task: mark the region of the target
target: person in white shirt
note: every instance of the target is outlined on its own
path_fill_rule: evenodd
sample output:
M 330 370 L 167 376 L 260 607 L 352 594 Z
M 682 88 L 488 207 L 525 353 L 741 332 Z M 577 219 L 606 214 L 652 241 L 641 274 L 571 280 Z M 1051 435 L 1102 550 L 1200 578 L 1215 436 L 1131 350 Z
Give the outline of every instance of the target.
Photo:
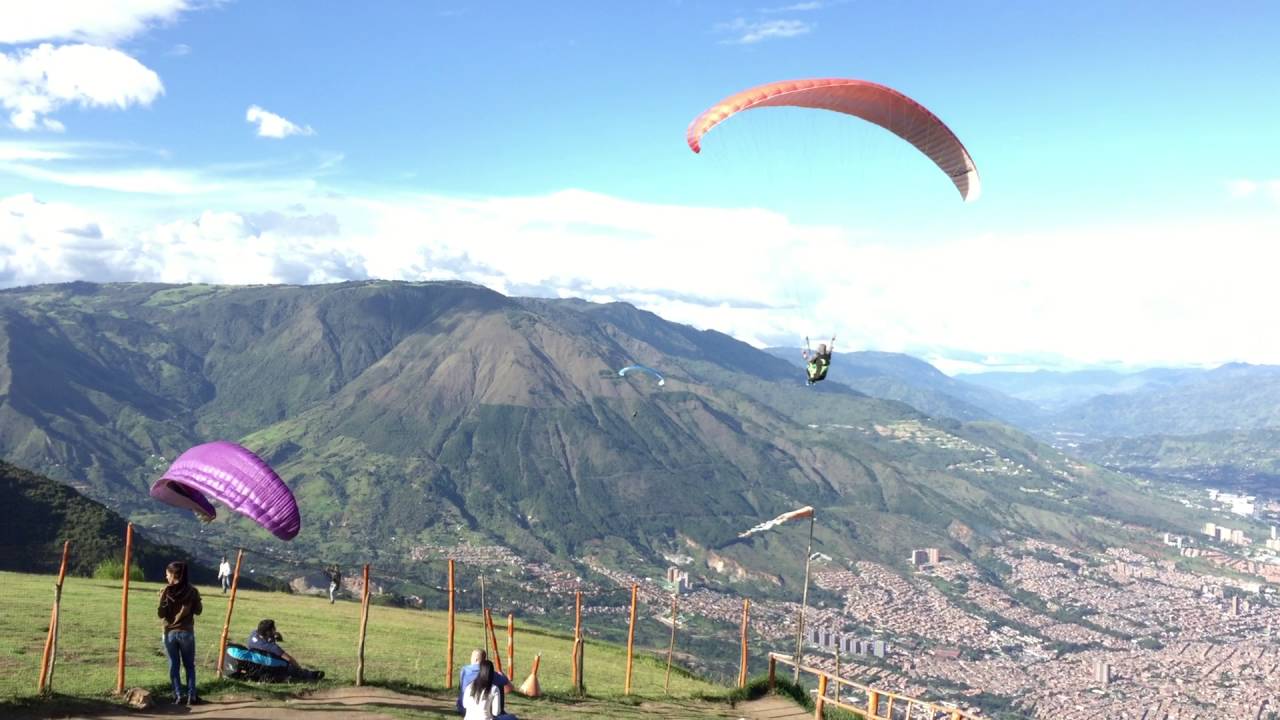
M 218 571 L 218 578 L 221 583 L 223 594 L 227 592 L 231 582 L 232 571 L 231 566 L 226 556 L 223 556 Z
M 495 681 L 496 674 L 492 661 L 482 660 L 475 678 L 463 694 L 464 720 L 515 720 L 514 716 L 505 713 L 503 690 Z

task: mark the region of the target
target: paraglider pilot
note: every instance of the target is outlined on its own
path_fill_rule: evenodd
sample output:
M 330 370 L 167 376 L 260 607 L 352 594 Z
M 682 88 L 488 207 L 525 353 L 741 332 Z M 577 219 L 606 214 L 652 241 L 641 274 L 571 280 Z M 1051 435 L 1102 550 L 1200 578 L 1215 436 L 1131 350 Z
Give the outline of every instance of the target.
M 801 354 L 807 362 L 806 368 L 808 377 L 807 384 L 812 385 L 825 379 L 830 366 L 835 339 L 834 335 L 829 345 L 820 343 L 817 351 L 812 354 L 808 347 Z

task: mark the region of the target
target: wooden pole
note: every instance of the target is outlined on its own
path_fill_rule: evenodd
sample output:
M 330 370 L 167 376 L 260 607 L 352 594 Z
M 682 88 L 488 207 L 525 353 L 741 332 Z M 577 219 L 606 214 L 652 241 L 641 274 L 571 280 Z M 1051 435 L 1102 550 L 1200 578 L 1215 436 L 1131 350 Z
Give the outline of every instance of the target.
M 451 558 L 448 562 L 448 617 L 446 661 L 446 689 L 453 689 L 454 650 L 455 636 L 455 561 Z
M 585 649 L 585 642 L 583 638 L 580 638 L 575 641 L 575 674 L 576 680 L 575 691 L 577 695 L 581 696 L 585 694 L 585 686 L 584 673 L 585 663 L 584 659 Z
M 675 640 L 677 623 L 677 595 L 673 592 L 672 599 L 671 630 L 666 669 L 664 680 L 664 692 L 669 692 L 669 684 Z
M 582 634 L 582 591 L 575 591 L 575 619 L 574 640 L 573 659 L 571 671 L 572 675 L 572 685 L 576 693 L 582 694 L 584 685 L 583 674 L 583 656 L 584 644 Z
M 827 675 L 825 673 L 819 676 L 819 684 L 817 694 L 815 700 L 815 712 L 814 716 L 815 720 L 822 720 L 824 716 L 824 708 L 826 697 L 828 681 Z
M 364 685 L 364 662 L 366 634 L 369 612 L 369 601 L 370 593 L 369 570 L 370 566 L 366 563 L 363 567 L 363 583 L 358 644 L 358 655 L 355 684 L 359 687 Z
M 220 639 L 218 655 L 215 659 L 216 669 L 216 676 L 220 679 L 224 677 L 224 664 L 223 659 L 228 645 L 230 624 L 237 595 L 238 587 L 238 579 L 242 563 L 243 549 L 239 548 L 237 552 L 236 562 L 233 572 L 229 600 Z
M 116 690 L 117 695 L 123 694 L 125 683 L 125 668 L 127 640 L 128 597 L 133 533 L 133 523 L 128 523 L 126 530 L 126 538 L 123 567 L 123 583 L 121 609 L 121 618 L 119 642 Z
M 69 547 L 69 539 L 64 544 L 58 577 L 54 589 L 54 600 L 51 612 L 51 617 L 41 662 L 41 670 L 38 682 L 38 693 L 42 695 L 51 690 L 51 683 L 54 660 L 56 653 L 56 644 L 58 624 L 60 617 L 60 599 L 68 561 Z
M 631 590 L 631 598 L 630 617 L 628 634 L 627 649 L 626 675 L 624 685 L 624 695 L 629 695 L 631 691 L 631 686 L 633 663 L 634 640 L 636 619 L 638 585 L 633 584 Z
M 484 618 L 487 637 L 491 638 L 492 648 L 491 657 L 496 669 L 499 673 L 503 673 L 503 668 L 501 656 L 499 652 L 496 632 L 493 627 L 492 615 L 490 610 L 487 607 L 484 611 Z
M 744 598 L 743 603 L 743 608 L 740 643 L 741 647 L 740 670 L 738 681 L 738 688 L 745 688 L 747 679 L 748 667 L 748 637 L 750 600 Z
M 769 654 L 768 669 L 768 689 L 771 694 L 776 691 L 776 659 L 772 653 Z
M 507 620 L 507 664 L 508 676 L 513 682 L 516 677 L 516 670 L 514 662 L 514 613 L 509 613 Z
M 812 544 L 816 515 L 816 511 L 809 516 L 811 521 L 805 558 L 805 569 L 802 602 L 798 616 L 796 646 L 795 645 L 793 682 L 799 684 L 799 667 L 802 662 L 803 654 L 803 636 L 805 620 L 805 614 L 807 607 L 807 595 L 809 580 L 810 565 L 812 554 Z
M 480 586 L 480 593 L 482 617 L 482 629 L 484 633 L 484 638 L 480 648 L 487 648 L 490 644 L 489 626 L 485 619 L 488 613 L 485 592 L 485 581 L 482 573 L 479 578 Z

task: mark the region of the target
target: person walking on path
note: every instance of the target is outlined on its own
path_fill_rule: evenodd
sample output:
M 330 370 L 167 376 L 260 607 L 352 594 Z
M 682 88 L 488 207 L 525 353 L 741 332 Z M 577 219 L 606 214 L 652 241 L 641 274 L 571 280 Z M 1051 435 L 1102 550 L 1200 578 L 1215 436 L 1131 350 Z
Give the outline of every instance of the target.
M 224 555 L 219 566 L 218 575 L 221 585 L 223 594 L 226 594 L 231 583 L 231 579 L 232 571 L 231 566 L 226 556 Z

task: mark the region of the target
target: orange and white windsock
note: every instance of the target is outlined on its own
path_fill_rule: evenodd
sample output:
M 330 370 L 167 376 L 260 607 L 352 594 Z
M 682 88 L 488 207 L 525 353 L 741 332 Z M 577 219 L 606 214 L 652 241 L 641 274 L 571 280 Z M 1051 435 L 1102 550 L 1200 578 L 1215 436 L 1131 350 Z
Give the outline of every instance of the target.
M 746 538 L 756 533 L 764 531 L 786 522 L 793 520 L 812 518 L 814 515 L 814 508 L 809 505 L 799 509 L 784 513 L 771 520 L 760 524 L 738 535 L 739 538 Z

